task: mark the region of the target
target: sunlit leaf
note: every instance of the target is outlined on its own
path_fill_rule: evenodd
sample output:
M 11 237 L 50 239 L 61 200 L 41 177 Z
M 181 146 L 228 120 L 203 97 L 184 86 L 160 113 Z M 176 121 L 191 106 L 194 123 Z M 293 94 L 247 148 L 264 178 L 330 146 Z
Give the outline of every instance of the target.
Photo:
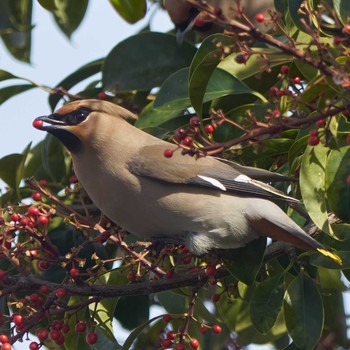
M 110 1 L 113 6 L 123 19 L 130 23 L 134 23 L 143 18 L 146 12 L 147 5 L 146 0 L 110 0 Z
M 307 350 L 313 350 L 317 343 L 322 333 L 324 319 L 324 315 L 322 299 L 319 291 L 313 281 L 302 272 L 288 285 L 284 299 L 284 313 L 287 329 L 295 344 L 302 349 Z

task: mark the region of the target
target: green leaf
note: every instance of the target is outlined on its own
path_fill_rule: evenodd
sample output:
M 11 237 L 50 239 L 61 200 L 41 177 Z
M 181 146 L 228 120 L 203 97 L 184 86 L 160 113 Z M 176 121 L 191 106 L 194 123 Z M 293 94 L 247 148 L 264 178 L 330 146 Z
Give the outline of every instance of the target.
M 300 20 L 305 18 L 308 23 L 306 15 L 302 14 L 299 10 L 301 5 L 304 1 L 305 0 L 288 0 L 288 2 L 289 12 L 293 22 L 296 26 L 298 28 L 303 31 L 305 30 L 304 26 L 301 24 Z
M 32 19 L 32 1 L 26 0 L 4 0 L 0 2 L 0 28 L 5 30 L 0 31 L 0 35 L 8 51 L 18 60 L 29 63 L 30 59 L 31 41 Z
M 11 73 L 4 70 L 1 70 L 0 68 L 0 81 L 2 81 L 10 79 L 20 79 L 20 78 L 16 76 Z
M 186 42 L 179 46 L 174 35 L 152 32 L 145 32 L 128 38 L 113 48 L 106 58 L 103 68 L 103 85 L 106 90 L 117 91 L 143 90 L 147 91 L 155 87 L 159 87 L 170 75 L 180 69 L 189 65 L 196 50 L 194 46 Z
M 42 147 L 42 157 L 43 167 L 46 173 L 50 175 L 50 180 L 56 182 L 61 182 L 64 177 L 65 177 L 66 173 L 66 165 L 64 153 L 65 149 L 61 142 L 57 138 L 52 135 L 48 134 L 45 138 Z
M 350 146 L 345 146 L 335 150 L 331 150 L 327 159 L 325 173 L 326 195 L 327 193 L 328 204 L 332 212 L 338 217 L 344 221 L 350 223 L 350 187 L 347 183 L 347 177 L 350 172 Z
M 158 126 L 178 116 L 178 114 L 191 106 L 191 102 L 188 95 L 188 68 L 183 68 L 172 75 L 165 81 L 160 90 L 156 99 L 153 104 L 153 108 L 150 106 L 143 110 L 138 120 L 135 125 L 141 128 L 148 128 Z M 231 75 L 220 69 L 215 69 L 209 81 L 203 102 L 207 102 L 220 97 L 233 94 L 257 94 L 246 85 Z
M 0 159 L 0 178 L 16 192 L 19 199 L 19 185 L 24 176 L 24 166 L 30 147 L 30 143 L 24 151 L 23 154 L 11 154 L 4 157 Z
M 116 307 L 114 315 L 124 328 L 130 330 L 136 327 L 140 324 L 148 320 L 149 316 L 149 312 L 150 302 L 148 295 L 139 295 L 135 296 L 121 297 Z
M 35 87 L 35 86 L 28 84 L 23 84 L 19 85 L 15 85 L 6 87 L 0 89 L 0 105 L 12 97 L 16 96 L 21 93 L 31 89 Z
M 100 72 L 102 68 L 103 59 L 99 59 L 91 62 L 81 67 L 77 70 L 64 79 L 59 83 L 58 83 L 56 87 L 62 87 L 67 90 L 70 90 L 74 86 L 80 83 L 84 80 Z M 51 94 L 49 97 L 49 103 L 52 110 L 54 110 L 59 102 L 63 97 L 59 94 Z
M 315 347 L 322 333 L 324 318 L 323 302 L 319 291 L 313 281 L 302 272 L 288 285 L 284 300 L 284 315 L 288 331 L 295 344 L 300 348 L 304 350 L 313 350 Z
M 88 3 L 88 0 L 82 0 L 78 2 L 74 1 L 66 0 L 55 0 L 56 9 L 52 11 L 55 20 L 57 24 L 64 34 L 70 39 L 72 33 L 76 30 L 84 18 Z
M 160 315 L 153 318 L 142 324 L 136 328 L 131 332 L 126 340 L 123 345 L 121 349 L 122 350 L 129 350 L 131 346 L 134 341 L 143 330 L 150 324 L 154 321 L 162 317 L 164 315 Z
M 90 316 L 95 318 L 94 319 L 97 324 L 100 331 L 107 340 L 113 344 L 118 345 L 114 336 L 113 328 L 112 321 L 113 323 L 114 312 L 118 303 L 120 299 L 118 296 L 114 298 L 106 298 L 102 300 L 96 304 L 94 303 L 89 305 Z M 120 270 L 113 270 L 99 277 L 95 284 L 102 285 L 116 285 L 126 283 L 127 279 L 125 275 L 120 272 Z
M 261 267 L 265 250 L 266 244 L 266 237 L 261 237 L 256 239 L 249 243 L 244 247 L 236 249 L 225 250 L 223 254 L 223 259 L 225 266 L 232 276 L 236 278 L 246 284 L 249 285 L 253 284 L 259 271 Z
M 342 269 L 350 269 L 350 256 L 349 251 L 337 251 L 336 254 L 340 257 L 342 261 L 342 265 L 337 264 L 336 262 L 323 255 L 315 253 L 310 256 L 309 259 L 310 264 L 317 267 L 323 267 L 329 269 L 333 269 L 337 270 Z
M 146 0 L 110 0 L 110 2 L 115 9 L 123 19 L 130 23 L 134 23 L 143 18 L 144 17 L 146 12 L 147 6 Z
M 222 59 L 223 52 L 223 48 L 225 45 L 232 44 L 232 37 L 221 34 L 214 34 L 205 39 L 196 53 L 191 64 L 189 74 L 189 96 L 193 107 L 200 117 L 202 114 L 202 107 L 204 95 L 210 78 L 213 72 Z
M 259 60 L 260 56 L 257 54 L 251 56 L 248 61 L 244 64 L 240 64 L 236 62 L 237 52 L 228 56 L 223 60 L 219 63 L 218 68 L 222 69 L 226 71 L 240 80 L 244 80 L 250 77 L 254 77 L 256 75 L 261 73 L 261 64 Z M 286 55 L 280 54 L 277 49 L 268 48 L 264 48 L 264 53 L 266 53 L 269 58 L 269 67 L 274 67 L 279 66 L 283 64 L 288 64 L 292 59 Z M 252 48 L 253 52 L 254 51 L 260 50 Z
M 56 5 L 55 0 L 37 0 L 40 5 L 44 8 L 49 11 L 53 11 L 56 10 Z
M 167 312 L 171 314 L 174 313 L 184 313 L 186 312 L 187 302 L 187 297 L 181 294 L 177 293 L 173 291 L 163 291 L 165 292 L 161 292 L 157 293 L 157 300 L 158 298 L 160 304 Z
M 272 327 L 273 326 L 282 307 L 284 291 L 284 274 L 280 274 L 269 278 L 268 278 L 257 286 L 253 295 L 251 302 L 250 314 L 252 322 L 257 331 L 263 334 L 269 332 Z
M 329 224 L 328 219 L 326 196 L 325 171 L 329 149 L 321 144 L 314 146 L 308 146 L 305 150 L 300 169 L 300 188 L 304 204 L 308 213 L 315 224 L 323 231 L 333 236 L 333 232 Z
M 333 5 L 337 15 L 343 24 L 347 24 L 348 23 L 348 19 L 350 15 L 350 2 L 347 0 L 333 0 Z

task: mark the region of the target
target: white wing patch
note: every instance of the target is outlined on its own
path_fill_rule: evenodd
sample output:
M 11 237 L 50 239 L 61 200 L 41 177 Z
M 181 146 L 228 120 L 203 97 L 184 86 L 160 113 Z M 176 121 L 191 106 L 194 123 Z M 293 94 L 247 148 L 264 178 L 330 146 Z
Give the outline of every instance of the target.
M 238 176 L 234 178 L 234 181 L 246 183 L 251 183 L 252 179 L 245 175 L 242 174 L 238 175 Z
M 200 175 L 196 175 L 200 178 L 205 181 L 222 190 L 222 191 L 226 191 L 226 189 L 224 185 L 219 181 L 213 178 L 205 176 Z

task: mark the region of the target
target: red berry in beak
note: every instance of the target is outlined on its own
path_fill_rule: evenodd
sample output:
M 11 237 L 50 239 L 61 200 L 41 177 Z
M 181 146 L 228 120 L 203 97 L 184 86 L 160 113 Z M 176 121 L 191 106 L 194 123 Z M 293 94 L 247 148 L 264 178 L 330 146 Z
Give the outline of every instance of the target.
M 41 129 L 43 125 L 43 121 L 39 119 L 35 119 L 32 124 L 34 128 L 39 129 Z

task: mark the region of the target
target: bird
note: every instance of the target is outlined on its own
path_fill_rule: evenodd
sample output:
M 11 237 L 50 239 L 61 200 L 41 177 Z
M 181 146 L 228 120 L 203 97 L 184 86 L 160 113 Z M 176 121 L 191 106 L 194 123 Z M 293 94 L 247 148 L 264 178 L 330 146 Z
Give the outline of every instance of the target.
M 211 156 L 197 158 L 174 151 L 172 157 L 164 157 L 164 150 L 174 148 L 174 144 L 157 138 L 135 127 L 130 121 L 135 121 L 138 117 L 128 110 L 111 102 L 92 99 L 85 99 L 67 103 L 50 115 L 37 117 L 32 124 L 39 129 L 48 132 L 59 139 L 71 153 L 75 173 L 86 192 L 94 203 L 107 217 L 127 231 L 143 239 L 184 244 L 194 255 L 201 256 L 215 249 L 233 249 L 242 247 L 260 237 L 266 237 L 290 243 L 299 248 L 306 250 L 315 250 L 341 264 L 341 258 L 310 236 L 290 218 L 273 200 L 278 199 L 290 201 L 294 199 L 277 190 L 265 181 L 285 180 L 283 175 L 252 167 L 243 166 L 237 163 Z
M 176 35 L 179 42 L 182 42 L 185 36 L 190 30 L 195 29 L 206 36 L 218 32 L 223 32 L 223 28 L 214 25 L 215 20 L 211 18 L 204 12 L 200 12 L 194 7 L 184 0 L 164 0 L 163 5 L 171 20 L 175 24 L 176 30 Z M 220 9 L 220 15 L 228 19 L 234 19 L 243 21 L 246 25 L 246 20 L 247 19 L 257 28 L 261 31 L 265 32 L 271 29 L 271 23 L 258 23 L 255 19 L 256 14 L 262 14 L 268 19 L 268 10 L 274 10 L 274 0 L 262 0 L 258 1 L 252 0 L 240 0 L 236 1 L 228 0 L 207 0 L 206 3 L 214 9 Z M 247 18 L 242 20 L 240 11 L 242 11 Z M 199 20 L 195 19 L 199 16 Z

